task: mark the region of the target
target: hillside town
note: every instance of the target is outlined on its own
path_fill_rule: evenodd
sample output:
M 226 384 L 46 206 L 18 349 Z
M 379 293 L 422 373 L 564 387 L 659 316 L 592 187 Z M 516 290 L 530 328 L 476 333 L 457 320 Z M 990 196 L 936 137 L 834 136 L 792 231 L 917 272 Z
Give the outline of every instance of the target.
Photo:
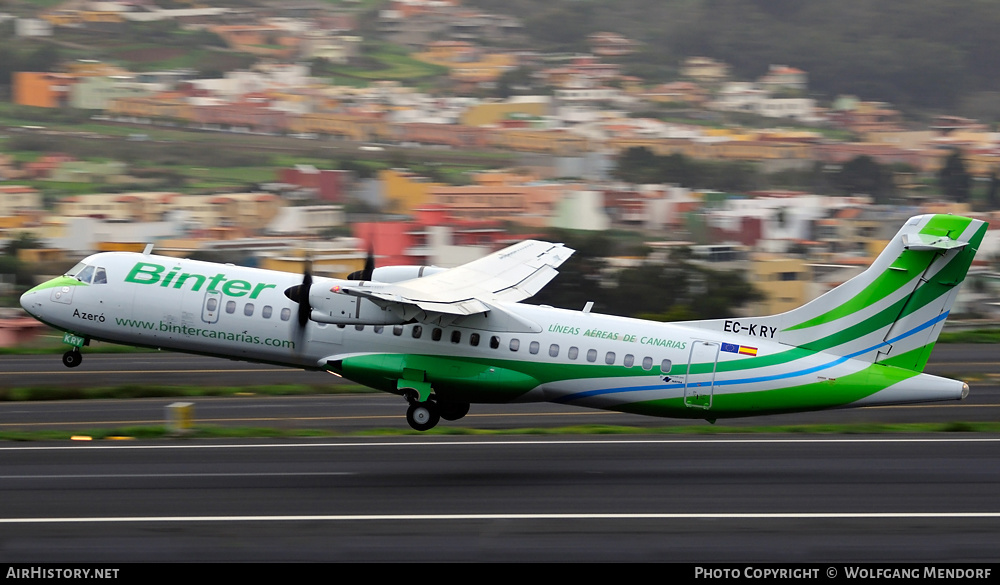
M 361 268 L 370 248 L 381 265 L 459 265 L 528 237 L 547 239 L 559 233 L 629 234 L 642 245 L 606 259 L 597 285 L 609 286 L 617 270 L 671 263 L 679 246 L 690 249 L 688 261 L 713 270 L 736 270 L 759 292 L 733 313 L 779 313 L 810 300 L 862 271 L 908 217 L 922 213 L 957 213 L 1000 224 L 996 174 L 1000 159 L 1000 132 L 977 120 L 941 112 L 916 122 L 890 104 L 847 94 L 823 100 L 809 91 L 809 72 L 783 64 L 760 64 L 767 71 L 757 79 L 735 79 L 729 64 L 694 54 L 681 61 L 676 80 L 656 83 L 628 73 L 621 63 L 641 42 L 610 31 L 591 34 L 588 53 L 550 54 L 525 49 L 523 25 L 516 17 L 483 12 L 456 0 L 276 4 L 261 7 L 208 7 L 177 1 L 164 8 L 151 0 L 78 1 L 3 17 L 17 38 L 73 48 L 105 35 L 164 23 L 164 29 L 210 42 L 212 55 L 249 55 L 248 66 L 211 74 L 187 66 L 160 70 L 130 69 L 115 59 L 76 57 L 59 61 L 52 69 L 11 72 L 10 105 L 42 112 L 80 112 L 81 128 L 3 117 L 0 161 L 0 230 L 19 260 L 36 268 L 35 278 L 47 278 L 97 250 L 141 250 L 150 242 L 160 254 L 221 259 L 299 273 L 308 261 L 320 275 L 342 277 Z M 171 146 L 181 132 L 209 140 L 238 139 L 297 152 L 336 147 L 336 155 L 291 157 L 256 169 L 249 179 L 226 187 L 201 186 L 195 179 L 213 164 L 189 165 L 172 185 L 154 181 L 165 165 L 143 167 L 141 153 Z M 782 188 L 709 179 L 650 182 L 624 175 L 624 160 L 642 154 L 654 163 L 692 161 L 767 177 L 821 177 L 839 181 L 860 161 L 886 171 L 883 183 L 839 182 L 837 192 L 817 192 L 800 183 Z M 970 319 L 996 319 L 999 239 L 991 229 L 954 312 Z M 111 140 L 130 146 L 134 159 L 80 155 L 58 145 L 75 141 L 99 145 Z M 133 48 L 155 63 L 166 62 L 181 49 L 164 45 Z M 389 54 L 400 58 L 395 67 L 365 67 Z M 10 295 L 19 283 L 9 274 L 3 279 Z

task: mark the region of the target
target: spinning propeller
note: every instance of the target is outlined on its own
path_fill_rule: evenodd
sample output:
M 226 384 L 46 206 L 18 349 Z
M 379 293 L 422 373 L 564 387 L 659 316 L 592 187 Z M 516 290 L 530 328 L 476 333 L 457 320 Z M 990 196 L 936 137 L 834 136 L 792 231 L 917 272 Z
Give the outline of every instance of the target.
M 293 333 L 293 338 L 296 343 L 296 347 L 300 347 L 305 328 L 311 316 L 312 308 L 310 301 L 310 293 L 313 282 L 311 273 L 312 269 L 312 259 L 307 258 L 301 284 L 293 286 L 285 290 L 284 295 L 298 304 L 297 319 L 297 325 Z M 357 281 L 371 281 L 375 267 L 375 258 L 373 246 L 370 244 L 363 269 L 352 273 L 348 276 L 348 280 Z
M 295 342 L 295 347 L 301 347 L 302 340 L 305 327 L 309 320 L 312 309 L 309 299 L 310 292 L 312 284 L 312 275 L 311 277 L 312 264 L 311 259 L 307 258 L 305 264 L 302 283 L 291 287 L 285 290 L 284 294 L 291 300 L 298 304 L 297 319 L 297 327 L 294 327 L 292 338 Z

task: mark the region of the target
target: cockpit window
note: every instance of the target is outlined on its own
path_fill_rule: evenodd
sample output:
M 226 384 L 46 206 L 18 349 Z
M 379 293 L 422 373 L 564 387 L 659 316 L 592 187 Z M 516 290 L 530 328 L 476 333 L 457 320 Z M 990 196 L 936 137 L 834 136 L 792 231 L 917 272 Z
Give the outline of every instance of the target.
M 86 266 L 77 274 L 75 276 L 78 280 L 84 283 L 91 283 L 93 276 L 95 270 L 93 266 Z
M 80 262 L 67 272 L 66 271 L 65 276 L 73 277 L 82 282 L 88 284 L 107 284 L 107 277 L 106 270 L 102 267 L 96 267 Z
M 77 275 L 77 274 L 87 266 L 83 262 L 79 262 L 68 271 L 65 274 L 65 276 L 73 277 Z

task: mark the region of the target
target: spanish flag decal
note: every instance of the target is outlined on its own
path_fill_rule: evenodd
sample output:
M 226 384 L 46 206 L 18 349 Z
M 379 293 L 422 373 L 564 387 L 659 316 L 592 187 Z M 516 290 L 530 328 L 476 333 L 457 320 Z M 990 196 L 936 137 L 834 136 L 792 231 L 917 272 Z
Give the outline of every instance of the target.
M 735 353 L 745 355 L 756 356 L 759 350 L 755 347 L 745 346 L 728 343 L 722 343 L 721 351 L 731 353 Z

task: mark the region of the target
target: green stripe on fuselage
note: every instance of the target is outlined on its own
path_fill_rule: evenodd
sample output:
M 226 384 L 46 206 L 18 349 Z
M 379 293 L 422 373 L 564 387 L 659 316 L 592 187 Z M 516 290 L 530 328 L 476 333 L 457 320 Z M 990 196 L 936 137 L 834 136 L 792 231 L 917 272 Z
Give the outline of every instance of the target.
M 917 372 L 874 363 L 861 371 L 831 380 L 769 390 L 725 393 L 725 387 L 716 387 L 711 408 L 707 410 L 685 407 L 683 397 L 638 402 L 605 407 L 627 413 L 666 417 L 707 419 L 728 418 L 827 409 L 845 406 L 876 393 L 894 384 L 916 376 Z
M 28 293 L 54 288 L 69 286 L 86 286 L 86 283 L 84 283 L 74 277 L 64 276 L 60 276 L 42 283 L 30 289 Z

